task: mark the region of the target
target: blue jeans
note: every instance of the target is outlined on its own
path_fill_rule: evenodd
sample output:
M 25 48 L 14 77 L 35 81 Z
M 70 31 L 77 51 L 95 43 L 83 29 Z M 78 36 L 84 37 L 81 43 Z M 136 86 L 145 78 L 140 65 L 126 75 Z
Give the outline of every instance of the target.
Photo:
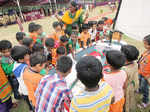
M 149 85 L 147 80 L 141 75 L 139 75 L 139 92 L 142 93 L 143 97 L 142 101 L 144 102 L 142 103 L 148 103 L 149 101 Z

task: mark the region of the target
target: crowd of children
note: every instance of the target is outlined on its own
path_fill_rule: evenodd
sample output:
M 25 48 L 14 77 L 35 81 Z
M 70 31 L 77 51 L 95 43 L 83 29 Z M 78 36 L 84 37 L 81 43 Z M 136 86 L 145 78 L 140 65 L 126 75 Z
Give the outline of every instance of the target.
M 103 67 L 100 61 L 96 58 L 92 56 L 86 56 L 82 58 L 78 61 L 76 65 L 77 77 L 82 83 L 86 88 L 77 95 L 78 96 L 73 96 L 70 89 L 67 86 L 65 79 L 71 71 L 73 63 L 71 58 L 66 55 L 71 53 L 73 58 L 75 59 L 76 52 L 81 48 L 85 49 L 92 46 L 96 44 L 98 40 L 103 41 L 103 39 L 110 39 L 111 26 L 114 20 L 105 17 L 98 21 L 89 21 L 88 24 L 82 24 L 80 32 L 77 24 L 72 24 L 72 31 L 70 35 L 66 30 L 62 22 L 54 22 L 53 27 L 55 31 L 51 35 L 46 35 L 43 31 L 42 26 L 38 24 L 34 23 L 30 23 L 28 29 L 30 33 L 18 32 L 16 34 L 16 39 L 18 42 L 18 46 L 12 46 L 11 42 L 7 40 L 0 40 L 0 53 L 1 51 L 0 66 L 0 112 L 9 112 L 10 108 L 18 106 L 14 102 L 13 104 L 11 97 L 13 91 L 14 97 L 16 100 L 24 99 L 28 105 L 31 112 L 63 112 L 67 111 L 74 112 L 124 112 L 135 112 L 136 107 L 145 108 L 149 105 L 150 66 L 150 35 L 146 36 L 143 41 L 146 50 L 138 61 L 138 63 L 135 61 L 138 59 L 139 53 L 138 49 L 134 46 L 130 45 L 124 45 L 121 47 L 121 51 L 111 50 L 106 52 L 107 68 Z M 135 99 L 135 93 L 141 93 L 143 97 L 142 103 L 138 105 Z M 56 68 L 56 73 L 53 75 L 47 74 L 51 68 Z

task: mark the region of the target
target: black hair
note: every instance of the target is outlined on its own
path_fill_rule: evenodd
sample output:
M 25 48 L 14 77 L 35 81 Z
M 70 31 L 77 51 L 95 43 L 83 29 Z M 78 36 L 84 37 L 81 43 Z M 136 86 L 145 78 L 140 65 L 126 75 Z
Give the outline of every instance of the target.
M 29 49 L 23 46 L 14 46 L 11 51 L 11 56 L 15 61 L 19 61 L 19 59 L 24 59 L 24 56 L 28 54 L 30 54 L 30 53 Z
M 59 22 L 59 23 L 61 27 L 62 29 L 64 25 L 64 23 L 63 22 Z
M 23 41 L 23 45 L 27 47 L 28 47 L 32 44 L 33 40 L 32 38 L 24 38 Z
M 150 35 L 148 35 L 144 37 L 144 42 L 145 40 L 148 44 L 149 46 L 150 44 Z
M 109 50 L 111 51 L 107 51 L 106 54 L 106 58 L 108 63 L 115 69 L 120 69 L 125 63 L 126 59 L 124 55 L 124 54 L 119 51 L 115 50 Z
M 97 24 L 97 21 L 88 21 L 88 22 L 89 27 L 93 27 L 92 26 Z
M 46 56 L 39 52 L 35 52 L 37 53 L 33 53 L 30 57 L 30 66 L 33 67 L 37 65 L 38 64 L 42 65 L 44 63 L 47 61 Z
M 72 30 L 77 30 L 78 28 L 78 24 L 77 23 L 73 23 L 72 26 Z
M 78 9 L 78 5 L 75 1 L 71 1 L 71 5 L 76 8 L 76 12 Z
M 62 46 L 61 46 L 57 48 L 56 53 L 60 55 L 65 55 L 66 51 L 66 49 Z
M 89 25 L 87 24 L 83 24 L 82 27 L 82 31 L 88 29 L 89 29 Z
M 39 43 L 35 43 L 32 48 L 32 52 L 41 52 L 41 50 L 44 50 L 44 46 L 43 45 Z
M 72 67 L 72 65 L 73 63 L 71 58 L 67 56 L 61 56 L 57 61 L 56 65 L 56 69 L 60 72 L 63 73 L 67 73 Z
M 10 49 L 12 48 L 12 43 L 10 41 L 6 40 L 1 40 L 0 43 L 0 51 Z
M 57 21 L 53 22 L 53 26 L 52 24 L 53 28 L 55 28 L 58 26 L 61 26 L 61 24 Z
M 33 22 L 31 22 L 28 27 L 28 31 L 31 33 L 34 31 L 35 27 L 35 23 Z
M 38 24 L 35 24 L 34 29 L 34 31 L 38 31 L 41 27 L 42 29 L 42 26 Z
M 104 21 L 107 21 L 109 19 L 106 17 L 102 17 L 103 22 Z
M 103 20 L 99 20 L 98 23 L 99 24 L 104 24 L 104 21 Z
M 103 75 L 102 74 L 102 70 L 103 68 L 101 62 L 93 56 L 86 56 L 82 58 L 81 58 L 77 64 L 76 66 L 77 74 L 77 78 L 88 88 L 93 88 L 97 86 L 99 82 Z
M 54 39 L 52 38 L 47 38 L 45 42 L 45 46 L 48 47 L 52 47 L 50 48 L 54 47 L 55 43 Z
M 131 62 L 138 59 L 139 53 L 139 51 L 135 46 L 131 45 L 123 45 L 121 48 L 121 52 L 124 53 L 125 57 L 126 57 L 127 61 Z
M 60 41 L 64 43 L 68 41 L 67 35 L 66 37 L 65 35 L 60 37 Z
M 23 39 L 25 35 L 25 33 L 23 32 L 17 32 L 16 35 L 16 40 L 18 41 L 23 40 Z

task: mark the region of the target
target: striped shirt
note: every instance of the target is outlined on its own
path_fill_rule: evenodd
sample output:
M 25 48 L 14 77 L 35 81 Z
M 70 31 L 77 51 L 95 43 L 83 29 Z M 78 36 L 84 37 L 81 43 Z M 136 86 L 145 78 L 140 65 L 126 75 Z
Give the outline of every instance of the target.
M 45 76 L 41 81 L 37 89 L 35 94 L 36 98 L 36 107 L 35 111 L 38 112 L 64 112 L 65 110 L 66 105 L 68 107 L 68 109 L 71 101 L 72 95 L 69 89 L 68 90 L 65 80 L 59 75 L 55 74 L 52 76 Z
M 106 83 L 102 81 L 101 81 L 99 85 L 99 89 L 96 91 L 90 91 L 92 92 L 84 91 L 82 92 L 78 95 L 73 98 L 71 104 L 70 108 L 70 112 L 108 112 L 109 110 L 109 106 L 110 106 L 113 95 L 112 88 Z

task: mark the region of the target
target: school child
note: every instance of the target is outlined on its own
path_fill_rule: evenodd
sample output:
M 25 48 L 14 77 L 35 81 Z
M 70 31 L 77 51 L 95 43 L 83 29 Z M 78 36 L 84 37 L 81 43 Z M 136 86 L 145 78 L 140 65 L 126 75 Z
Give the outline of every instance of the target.
M 34 43 L 32 38 L 24 38 L 23 41 L 23 46 L 27 47 L 30 51 L 31 52 L 32 52 L 32 48 L 34 44 Z
M 87 47 L 91 46 L 91 37 L 88 31 L 88 24 L 83 24 L 82 27 L 82 32 L 79 39 L 80 39 L 81 43 L 81 46 L 84 50 L 86 46 Z
M 104 31 L 103 33 L 104 22 L 105 21 L 102 20 L 98 21 L 97 28 L 96 41 L 101 40 L 104 38 Z
M 14 46 L 11 51 L 11 57 L 14 59 L 15 63 L 14 61 L 13 73 L 15 77 L 16 77 L 19 84 L 18 90 L 20 95 L 21 95 L 21 96 L 27 103 L 29 107 L 30 112 L 33 111 L 32 105 L 30 103 L 28 96 L 28 91 L 23 79 L 23 74 L 25 70 L 28 66 L 26 62 L 28 62 L 29 61 L 30 53 L 28 49 L 26 47 L 22 46 Z
M 89 21 L 88 23 L 90 26 L 89 32 L 91 36 L 91 40 L 92 42 L 96 42 L 96 38 L 97 30 L 97 21 L 91 21 L 91 24 Z
M 35 105 L 36 103 L 36 99 L 34 95 L 35 92 L 41 79 L 41 78 L 44 76 L 40 75 L 40 71 L 45 67 L 46 61 L 46 56 L 42 55 L 44 54 L 39 53 L 35 53 L 31 55 L 30 58 L 30 67 L 26 69 L 25 70 L 23 74 L 23 79 L 28 91 L 28 96 L 30 101 L 34 108 L 36 105 Z
M 1 64 L 3 70 L 8 78 L 9 81 L 12 87 L 14 94 L 15 99 L 20 99 L 20 97 L 17 87 L 18 89 L 18 85 L 19 85 L 17 80 L 14 76 L 12 71 L 13 71 L 14 64 L 14 60 L 12 58 L 10 54 L 11 53 L 12 45 L 10 41 L 6 40 L 1 40 L 0 43 L 0 52 L 2 53 Z
M 102 81 L 102 77 L 103 77 L 102 73 L 102 69 L 103 69 L 102 65 L 99 60 L 92 56 L 86 56 L 82 58 L 81 58 L 77 64 L 76 66 L 77 74 L 77 78 L 85 85 L 85 89 L 81 91 L 79 95 L 74 96 L 71 102 L 70 108 L 70 112 L 97 112 L 109 112 L 110 105 L 113 101 L 113 93 L 112 89 L 106 82 Z
M 56 59 L 52 61 L 52 63 L 55 67 L 56 65 L 56 63 L 59 58 L 59 57 L 63 56 L 67 54 L 66 51 L 66 49 L 62 46 L 61 46 L 57 48 L 56 53 Z
M 38 112 L 44 112 L 45 110 L 49 112 L 54 112 L 52 111 L 59 112 L 66 112 L 65 110 L 69 111 L 68 110 L 72 97 L 72 94 L 70 90 L 67 86 L 65 79 L 71 71 L 73 62 L 72 61 L 70 57 L 66 56 L 62 56 L 57 60 L 56 69 L 56 73 L 54 75 L 50 75 L 46 76 L 41 80 L 35 93 L 36 101 L 36 106 L 35 111 Z M 46 96 L 48 97 L 45 97 Z
M 67 36 L 63 35 L 65 36 L 61 36 L 60 39 L 59 46 L 61 46 L 65 47 L 65 48 L 67 52 L 67 46 L 69 38 L 68 40 Z
M 17 32 L 16 35 L 16 39 L 21 46 L 22 44 L 23 38 L 25 38 L 25 36 L 26 36 L 24 32 Z
M 55 41 L 59 42 L 59 41 L 62 35 L 63 36 L 65 34 L 63 30 L 60 22 L 54 22 L 53 25 L 54 30 L 55 30 L 50 37 L 52 37 Z
M 114 94 L 115 98 L 115 102 L 110 106 L 110 112 L 123 112 L 123 108 L 125 101 L 124 92 L 125 88 L 125 84 L 127 77 L 127 75 L 125 71 L 123 70 L 121 70 L 121 68 L 125 63 L 126 59 L 124 55 L 124 54 L 119 51 L 115 50 L 111 50 L 106 53 L 106 59 L 108 64 L 110 68 L 110 69 L 106 71 L 107 70 L 104 70 L 103 75 L 104 80 L 112 87 Z
M 136 60 L 138 59 L 139 53 L 138 49 L 134 46 L 130 45 L 125 45 L 121 47 L 121 52 L 124 53 L 124 54 L 126 58 L 126 62 L 123 68 L 127 74 L 127 78 L 125 91 L 125 112 L 131 112 L 135 111 L 137 107 L 136 105 L 135 92 L 138 88 L 138 66 Z
M 33 46 L 32 48 L 32 52 L 35 53 L 35 52 L 39 52 L 43 54 L 44 54 L 44 46 L 41 44 L 36 42 Z
M 142 101 L 142 103 L 137 106 L 141 108 L 147 108 L 145 107 L 149 106 L 149 88 L 150 80 L 149 82 L 150 76 L 150 35 L 146 35 L 148 36 L 144 37 L 143 41 L 145 49 L 146 49 L 144 53 L 142 55 L 138 61 L 139 69 L 139 94 L 140 92 L 143 96 Z
M 45 52 L 45 53 L 47 57 L 48 63 L 47 64 L 49 65 L 53 63 L 54 62 L 55 64 L 56 60 L 56 48 L 53 46 L 55 46 L 55 42 L 53 38 L 47 38 L 45 42 L 45 47 L 46 45 Z
M 10 108 L 11 109 L 13 105 L 11 97 L 12 91 L 12 89 L 7 77 L 4 72 L 0 64 L 0 89 L 1 87 L 0 92 L 0 111 L 3 112 L 10 112 Z

